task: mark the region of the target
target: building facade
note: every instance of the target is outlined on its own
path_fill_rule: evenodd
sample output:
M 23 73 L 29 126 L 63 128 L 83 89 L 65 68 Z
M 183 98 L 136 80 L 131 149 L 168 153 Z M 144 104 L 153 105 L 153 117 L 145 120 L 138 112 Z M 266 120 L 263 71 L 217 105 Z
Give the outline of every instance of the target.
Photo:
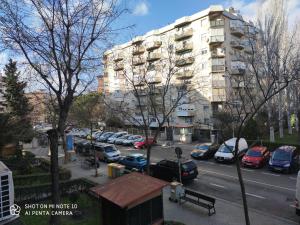
M 116 46 L 104 54 L 104 71 L 103 76 L 98 78 L 98 91 L 110 96 L 116 101 L 122 99 L 122 94 L 130 90 L 129 73 L 135 83 L 139 79 L 138 72 L 143 65 L 148 68 L 154 66 L 154 71 L 148 71 L 147 76 L 151 78 L 151 83 L 164 85 L 164 73 L 158 69 L 169 63 L 171 64 L 170 55 L 170 49 L 174 56 L 174 64 L 177 69 L 175 76 L 170 81 L 175 84 L 179 81 L 183 81 L 188 86 L 193 87 L 193 95 L 186 96 L 181 100 L 182 104 L 179 105 L 170 116 L 171 125 L 178 129 L 174 132 L 178 134 L 191 132 L 191 128 L 208 129 L 212 129 L 213 125 L 213 114 L 223 107 L 223 104 L 230 94 L 234 93 L 235 88 L 241 88 L 241 84 L 232 83 L 230 78 L 235 77 L 243 76 L 246 70 L 246 64 L 244 61 L 244 56 L 251 53 L 251 48 L 248 42 L 247 36 L 255 33 L 255 29 L 253 25 L 243 20 L 242 16 L 237 13 L 233 8 L 227 9 L 217 5 L 197 13 L 191 16 L 181 18 L 169 25 L 159 29 L 151 31 L 142 36 L 135 37 L 132 41 Z M 133 94 L 131 98 L 125 97 L 128 101 L 135 102 Z

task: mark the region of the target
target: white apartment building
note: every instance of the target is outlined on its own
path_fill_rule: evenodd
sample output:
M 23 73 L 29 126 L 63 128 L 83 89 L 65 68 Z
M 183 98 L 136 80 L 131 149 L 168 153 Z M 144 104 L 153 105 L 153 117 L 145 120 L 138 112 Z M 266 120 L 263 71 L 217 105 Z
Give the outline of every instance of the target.
M 171 125 L 176 128 L 175 135 L 190 133 L 195 128 L 202 130 L 207 130 L 212 129 L 213 125 L 212 121 L 213 115 L 222 105 L 228 96 L 228 89 L 231 93 L 236 88 L 241 88 L 240 83 L 238 86 L 228 80 L 230 76 L 243 76 L 246 69 L 246 65 L 243 59 L 242 55 L 251 53 L 250 45 L 247 44 L 247 38 L 248 34 L 255 34 L 255 29 L 252 24 L 244 21 L 242 17 L 233 8 L 225 9 L 221 5 L 216 5 L 190 16 L 181 18 L 169 25 L 156 30 L 151 31 L 142 36 L 135 37 L 132 41 L 116 46 L 110 50 L 106 51 L 104 55 L 104 73 L 102 77 L 99 77 L 98 91 L 99 91 L 111 96 L 115 101 L 122 99 L 123 93 L 130 91 L 130 85 L 123 74 L 131 74 L 135 81 L 139 81 L 139 76 L 131 70 L 138 70 L 142 66 L 154 66 L 154 71 L 148 74 L 152 83 L 163 84 L 164 80 L 164 73 L 158 69 L 165 65 L 168 60 L 164 60 L 167 56 L 166 50 L 172 46 L 176 61 L 175 64 L 178 68 L 176 75 L 171 81 L 175 84 L 179 81 L 183 80 L 186 84 L 195 87 L 194 95 L 190 95 L 182 99 L 182 104 L 176 108 L 170 117 Z M 125 98 L 134 105 L 134 96 L 131 98 Z M 152 125 L 155 127 L 155 120 Z

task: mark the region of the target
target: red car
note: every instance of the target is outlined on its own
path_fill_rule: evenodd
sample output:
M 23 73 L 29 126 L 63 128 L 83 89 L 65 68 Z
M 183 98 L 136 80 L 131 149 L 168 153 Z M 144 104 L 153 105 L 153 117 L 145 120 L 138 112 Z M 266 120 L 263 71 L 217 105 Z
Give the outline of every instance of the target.
M 138 141 L 134 143 L 134 147 L 137 149 L 140 149 L 145 148 L 149 145 L 152 145 L 156 143 L 152 137 L 149 137 L 147 141 L 146 142 L 146 138 L 142 137 L 144 138 L 139 139 Z
M 243 157 L 242 160 L 242 165 L 246 167 L 254 167 L 256 168 L 263 167 L 268 160 L 270 156 L 270 153 L 265 146 L 255 146 L 251 148 L 250 148 Z

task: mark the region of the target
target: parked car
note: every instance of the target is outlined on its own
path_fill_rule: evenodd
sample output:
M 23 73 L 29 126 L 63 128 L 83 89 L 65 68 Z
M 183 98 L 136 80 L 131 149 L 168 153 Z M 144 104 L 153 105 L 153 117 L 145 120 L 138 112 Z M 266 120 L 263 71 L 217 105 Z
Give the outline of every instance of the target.
M 272 171 L 285 172 L 291 173 L 297 171 L 299 168 L 299 155 L 296 150 L 296 147 L 292 146 L 282 146 L 278 148 L 273 152 L 272 153 L 269 162 L 269 167 Z
M 114 133 L 115 132 L 106 132 L 104 133 L 98 137 L 97 141 L 104 142 L 106 142 L 108 138 L 112 136 Z
M 137 149 L 140 149 L 145 148 L 149 145 L 153 145 L 157 142 L 153 140 L 155 139 L 151 137 L 148 137 L 147 141 L 145 137 L 143 137 L 141 138 L 135 141 L 137 142 L 134 143 L 134 147 Z
M 125 139 L 126 141 L 130 136 L 131 138 L 132 134 L 129 134 L 122 136 L 118 138 L 115 140 L 115 144 L 121 145 Z
M 132 135 L 132 136 L 125 140 L 123 140 L 122 145 L 128 146 L 133 145 L 134 145 L 135 142 L 141 138 L 143 137 L 140 135 Z
M 267 148 L 268 147 L 262 146 L 255 146 L 251 148 L 247 150 L 247 151 L 243 157 L 242 160 L 242 166 L 247 167 L 252 167 L 259 168 L 264 166 L 269 159 L 270 155 L 270 153 Z
M 169 160 L 165 159 L 155 164 L 151 164 L 150 167 L 150 172 L 152 176 L 161 179 L 168 181 L 177 180 L 179 181 L 179 168 L 177 160 Z M 186 181 L 192 180 L 197 177 L 198 173 L 197 167 L 195 163 L 191 160 L 182 160 L 181 165 L 181 178 L 183 182 Z
M 129 133 L 125 132 L 121 131 L 123 132 L 118 132 L 109 137 L 107 140 L 108 143 L 113 144 L 117 138 L 118 138 L 127 134 Z
M 98 137 L 104 132 L 100 130 L 96 130 L 98 131 L 94 131 L 92 134 L 92 136 L 89 134 L 87 137 L 88 140 L 92 140 L 90 139 L 94 140 L 98 138 L 96 137 Z
M 212 158 L 218 149 L 219 145 L 217 144 L 197 144 L 199 145 L 195 145 L 191 153 L 191 157 L 195 158 L 196 159 L 208 159 Z
M 90 141 L 85 140 L 81 140 L 74 143 L 74 145 L 75 149 L 77 153 L 82 154 L 86 156 L 90 155 L 91 145 Z
M 119 160 L 121 156 L 121 154 L 119 150 L 117 150 L 115 146 L 110 144 L 98 143 L 94 145 L 93 146 L 93 147 L 96 152 L 95 151 L 96 157 L 100 160 L 107 162 L 114 162 Z
M 134 153 L 120 159 L 119 163 L 125 166 L 125 168 L 130 170 L 135 169 L 136 169 L 141 172 L 145 171 L 147 163 L 146 158 L 142 155 L 144 154 Z
M 232 138 L 228 140 L 223 144 L 221 145 L 216 153 L 215 152 L 214 159 L 218 162 L 233 162 L 235 161 L 234 152 L 236 141 L 238 139 L 234 138 Z M 245 139 L 244 138 L 240 138 L 239 140 L 238 147 L 238 156 L 241 157 L 244 155 L 248 148 L 248 145 Z

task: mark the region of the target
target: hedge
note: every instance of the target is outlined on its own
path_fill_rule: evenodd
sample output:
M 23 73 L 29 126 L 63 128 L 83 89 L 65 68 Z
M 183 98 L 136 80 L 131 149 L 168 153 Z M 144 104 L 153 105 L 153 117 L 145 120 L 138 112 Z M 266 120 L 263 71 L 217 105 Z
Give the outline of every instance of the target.
M 15 186 L 24 185 L 29 185 L 37 183 L 47 183 L 51 182 L 51 174 L 49 173 L 37 173 L 35 174 L 21 175 L 17 175 L 13 176 L 14 184 Z M 71 173 L 69 170 L 65 169 L 60 169 L 59 174 L 59 179 L 63 181 L 68 180 L 71 178 Z
M 15 186 L 15 202 L 20 203 L 20 202 L 29 201 L 36 201 L 44 199 L 51 197 L 51 183 L 47 183 L 43 184 L 33 185 L 19 186 Z M 80 178 L 82 179 L 77 179 L 65 181 L 61 181 L 60 184 L 60 195 L 70 194 L 71 193 L 81 191 L 86 191 L 92 187 L 96 186 L 97 184 L 93 182 Z

